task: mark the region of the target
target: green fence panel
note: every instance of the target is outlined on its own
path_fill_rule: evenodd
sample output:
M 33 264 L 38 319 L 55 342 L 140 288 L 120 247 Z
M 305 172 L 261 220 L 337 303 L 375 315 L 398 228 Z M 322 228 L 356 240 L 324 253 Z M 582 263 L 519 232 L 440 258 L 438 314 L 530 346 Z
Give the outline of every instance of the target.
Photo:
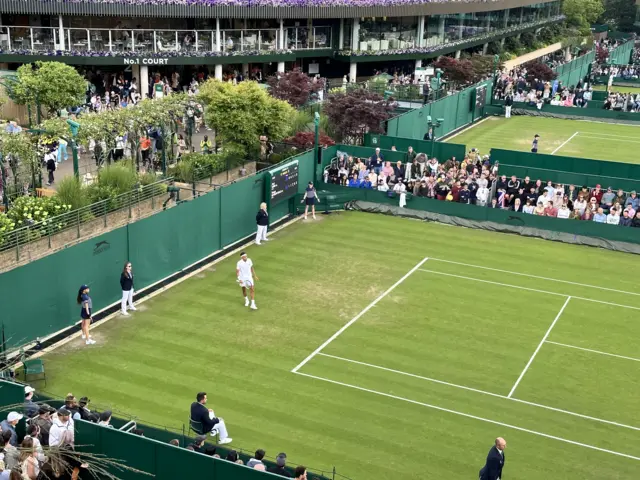
M 558 115 L 585 118 L 584 117 L 609 120 L 618 120 L 630 123 L 635 123 L 640 122 L 640 118 L 637 113 L 611 110 L 583 108 L 548 105 L 543 106 L 542 110 L 538 110 L 536 106 L 530 106 L 522 102 L 514 102 L 513 106 L 514 110 L 529 110 L 540 116 L 548 115 Z M 502 102 L 496 101 L 497 104 Z
M 25 400 L 24 389 L 23 385 L 3 380 L 0 380 L 0 412 L 5 412 L 7 406 L 15 405 L 17 404 L 22 405 Z M 2 414 L 0 413 L 0 418 L 5 419 L 6 413 Z
M 365 137 L 365 145 L 373 148 L 378 147 L 384 150 L 390 150 L 393 145 L 397 150 L 405 153 L 408 149 L 411 146 L 416 153 L 425 153 L 430 156 L 432 143 L 429 141 L 406 138 L 394 137 L 383 135 L 375 135 L 367 134 Z M 460 144 L 440 142 L 435 142 L 433 156 L 440 159 L 447 159 L 453 157 L 459 159 L 463 158 L 466 152 L 466 146 Z
M 296 157 L 299 161 L 298 178 L 298 192 L 303 193 L 307 186 L 308 182 L 314 181 L 315 174 L 314 153 L 312 149 Z
M 600 101 L 604 104 L 609 94 L 605 91 L 594 90 L 592 94 L 592 100 L 596 101 Z
M 264 185 L 266 174 L 263 173 L 234 183 L 222 189 L 221 190 L 221 216 L 222 242 L 224 246 L 234 243 L 255 230 L 255 215 L 259 208 L 259 205 L 264 199 L 265 186 Z
M 133 264 L 137 276 L 136 281 L 141 285 L 149 285 L 178 271 L 220 249 L 219 218 L 219 190 L 212 193 L 178 205 L 158 215 L 154 215 L 129 225 L 130 260 Z
M 608 63 L 614 65 L 628 65 L 631 61 L 631 54 L 633 50 L 634 46 L 634 41 L 629 41 L 613 49 L 609 54 Z
M 8 345 L 19 345 L 35 338 L 45 336 L 72 325 L 80 320 L 80 307 L 75 301 L 80 286 L 85 283 L 90 286 L 94 312 L 118 300 L 121 296 L 118 280 L 124 264 L 128 259 L 127 227 L 122 227 L 7 272 L 0 275 L 0 289 L 3 293 L 3 316 L 2 320 Z

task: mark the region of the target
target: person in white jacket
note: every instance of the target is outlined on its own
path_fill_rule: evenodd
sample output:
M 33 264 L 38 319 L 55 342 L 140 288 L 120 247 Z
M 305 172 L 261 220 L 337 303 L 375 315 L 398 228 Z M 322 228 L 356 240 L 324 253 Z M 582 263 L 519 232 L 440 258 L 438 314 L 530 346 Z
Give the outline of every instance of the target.
M 399 181 L 394 187 L 393 191 L 397 194 L 399 195 L 399 207 L 402 208 L 406 206 L 406 187 L 404 183 Z

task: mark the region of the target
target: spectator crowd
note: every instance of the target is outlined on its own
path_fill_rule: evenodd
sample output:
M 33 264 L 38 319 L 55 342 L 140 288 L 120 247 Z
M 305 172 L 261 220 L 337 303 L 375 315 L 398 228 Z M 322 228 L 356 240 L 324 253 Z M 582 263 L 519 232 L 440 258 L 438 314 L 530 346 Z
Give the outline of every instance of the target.
M 386 192 L 391 196 L 399 196 L 401 207 L 405 205 L 407 194 L 422 197 L 543 216 L 594 222 L 625 227 L 640 227 L 640 199 L 635 191 L 628 193 L 610 186 L 605 188 L 598 184 L 593 187 L 585 186 L 566 185 L 527 177 L 520 179 L 515 176 L 500 175 L 498 162 L 491 163 L 490 158 L 473 148 L 461 161 L 453 157 L 443 162 L 434 157 L 428 159 L 424 153 L 417 153 L 409 146 L 405 161 L 388 162 L 379 148 L 370 158 L 357 158 L 340 151 L 325 171 L 325 182 L 349 187 L 375 190 Z

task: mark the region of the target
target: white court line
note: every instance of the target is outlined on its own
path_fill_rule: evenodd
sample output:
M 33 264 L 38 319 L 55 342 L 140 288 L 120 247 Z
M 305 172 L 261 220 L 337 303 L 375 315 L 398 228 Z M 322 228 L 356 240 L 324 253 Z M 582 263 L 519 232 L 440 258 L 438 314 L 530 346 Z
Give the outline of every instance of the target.
M 552 330 L 556 323 L 559 319 L 571 299 L 570 295 L 566 300 L 562 307 L 553 321 L 542 339 L 523 370 L 508 395 L 508 398 L 511 398 L 517 387 L 529 368 L 533 362 L 537 354 L 545 342 Z
M 640 296 L 640 293 L 624 291 L 610 288 L 587 284 L 585 284 L 569 281 L 540 276 L 517 272 L 482 266 L 447 260 L 430 257 L 430 261 L 436 261 L 464 266 L 492 271 L 533 278 L 550 281 L 597 289 L 630 295 Z
M 640 462 L 640 457 L 635 456 L 590 445 L 574 441 L 532 430 L 485 418 L 446 408 L 421 402 L 390 394 L 324 378 L 299 372 L 293 372 L 299 375 L 358 390 L 409 403 L 468 418 L 531 434 L 581 447 L 635 460 Z
M 589 132 L 588 135 L 604 136 L 620 138 L 628 138 L 634 136 L 632 135 L 621 135 L 604 133 L 596 132 Z
M 629 143 L 640 143 L 640 141 L 626 139 L 622 138 L 617 138 L 599 137 L 597 136 L 601 134 L 597 134 L 590 136 L 590 138 L 597 139 L 599 139 L 607 141 L 611 141 Z
M 294 374 L 303 366 L 347 329 L 381 300 L 403 282 L 412 274 L 420 268 L 429 258 L 425 257 L 407 273 L 389 288 L 374 300 L 357 315 L 342 327 L 327 340 L 315 350 L 293 369 L 291 370 Z
M 577 131 L 558 147 L 552 152 L 551 151 L 551 155 L 553 155 L 558 151 L 570 141 L 577 135 L 580 133 Z
M 547 340 L 546 343 L 552 344 L 565 347 L 570 348 L 581 350 L 593 353 L 609 356 L 633 361 L 640 362 L 640 359 L 631 357 L 614 354 L 586 348 L 575 346 Z
M 414 378 L 444 385 L 490 396 L 520 403 L 544 409 L 574 416 L 585 419 L 599 422 L 633 430 L 640 431 L 640 427 L 636 427 L 582 414 L 524 400 L 494 393 L 465 386 L 451 383 L 398 370 L 358 361 L 323 353 L 319 353 L 318 355 L 343 361 L 373 368 Z
M 537 289 L 508 284 L 459 275 L 451 274 L 438 271 L 420 268 L 419 271 L 468 280 L 477 282 L 486 283 L 511 288 L 551 295 L 565 297 L 569 297 L 569 295 Z M 638 307 L 620 304 L 599 300 L 576 296 L 570 296 L 574 299 L 597 303 L 629 309 L 640 310 L 640 307 Z

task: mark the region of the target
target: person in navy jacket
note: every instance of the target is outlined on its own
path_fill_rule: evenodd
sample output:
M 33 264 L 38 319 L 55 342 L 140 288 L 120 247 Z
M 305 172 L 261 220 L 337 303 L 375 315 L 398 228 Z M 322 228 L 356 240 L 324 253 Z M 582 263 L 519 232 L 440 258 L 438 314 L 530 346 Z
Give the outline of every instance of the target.
M 267 231 L 269 223 L 269 219 L 267 210 L 267 206 L 265 202 L 260 203 L 260 208 L 256 216 L 257 230 L 255 241 L 256 245 L 260 245 L 262 241 L 268 241 L 267 236 Z
M 495 439 L 495 444 L 489 451 L 485 465 L 479 472 L 479 480 L 498 480 L 502 478 L 502 472 L 505 462 L 505 458 L 504 451 L 506 447 L 506 442 L 503 438 L 499 437 Z
M 128 306 L 129 310 L 135 311 L 136 309 L 133 304 L 134 283 L 131 262 L 126 262 L 120 277 L 120 283 L 122 290 L 121 311 L 122 315 L 128 316 L 127 307 Z

